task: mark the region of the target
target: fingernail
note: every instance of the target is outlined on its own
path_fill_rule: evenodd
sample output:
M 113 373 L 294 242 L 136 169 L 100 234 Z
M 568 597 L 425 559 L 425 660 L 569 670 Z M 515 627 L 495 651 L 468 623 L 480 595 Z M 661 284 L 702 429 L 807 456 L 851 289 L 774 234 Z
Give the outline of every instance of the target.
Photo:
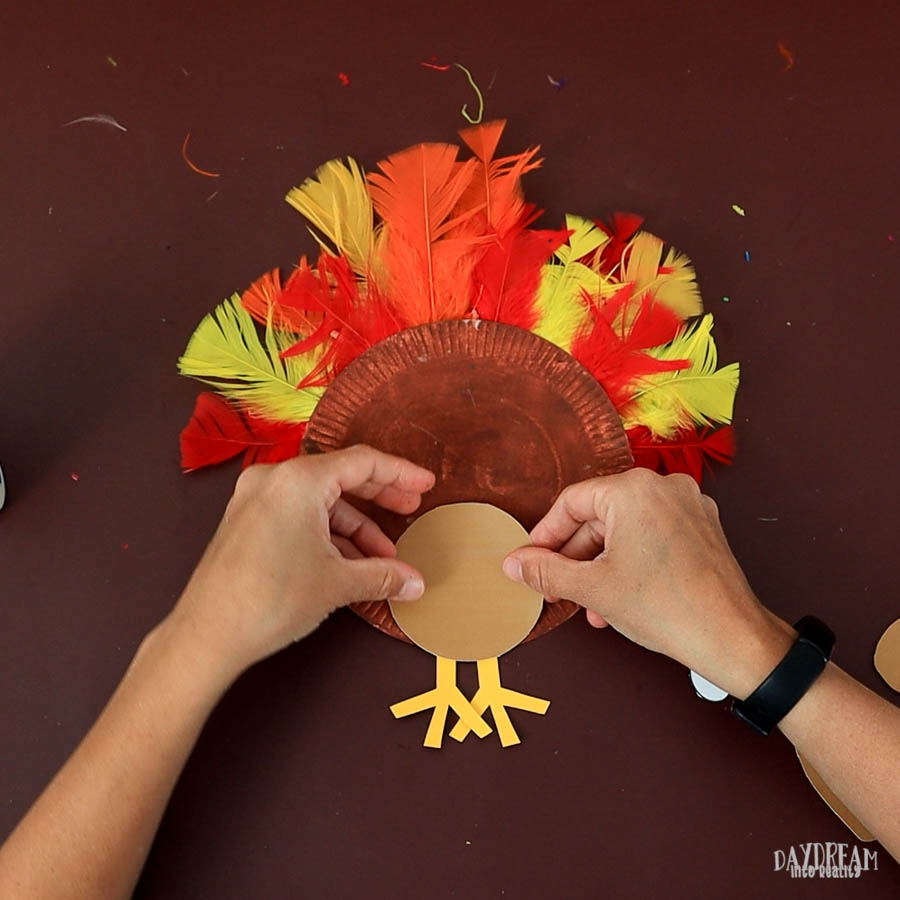
M 409 601 L 419 599 L 424 592 L 424 583 L 421 578 L 415 577 L 410 577 L 404 583 L 395 598 L 401 601 Z
M 503 573 L 512 580 L 518 582 L 522 582 L 523 578 L 522 566 L 520 561 L 514 558 L 506 558 L 502 564 Z

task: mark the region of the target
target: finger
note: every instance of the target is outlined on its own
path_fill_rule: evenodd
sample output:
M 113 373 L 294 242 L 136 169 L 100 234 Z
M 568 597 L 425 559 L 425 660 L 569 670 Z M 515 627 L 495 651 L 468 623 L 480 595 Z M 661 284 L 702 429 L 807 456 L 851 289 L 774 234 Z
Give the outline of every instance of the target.
M 595 564 L 567 559 L 559 554 L 547 549 L 531 547 L 515 550 L 505 558 L 502 566 L 504 574 L 512 580 L 523 582 L 546 597 L 566 598 L 584 605 L 590 593 L 589 572 L 586 567 Z
M 589 609 L 586 609 L 586 617 L 588 622 L 592 627 L 599 628 L 604 628 L 608 626 L 608 621 L 601 615 Z
M 434 485 L 435 477 L 431 472 L 407 460 L 374 449 L 364 445 L 357 445 L 350 448 L 314 458 L 327 473 L 328 479 L 338 492 L 350 492 L 366 499 L 372 499 L 389 485 L 406 492 L 419 494 L 430 489 Z
M 402 490 L 392 485 L 388 485 L 380 490 L 372 499 L 380 506 L 400 514 L 408 514 L 416 510 L 421 503 L 422 493 Z
M 364 554 L 360 550 L 353 542 L 339 535 L 332 535 L 331 541 L 345 559 L 357 559 L 364 558 Z
M 419 599 L 424 591 L 424 582 L 420 573 L 412 567 L 396 559 L 367 558 L 347 561 L 343 565 L 342 576 L 346 579 L 344 589 L 340 594 L 344 604 L 386 599 L 407 601 Z
M 534 545 L 556 550 L 563 546 L 586 521 L 597 520 L 602 531 L 603 523 L 599 521 L 597 510 L 598 502 L 608 491 L 608 484 L 619 476 L 608 476 L 604 478 L 597 478 L 571 485 L 564 489 L 546 514 L 530 533 Z
M 338 498 L 332 508 L 330 518 L 330 526 L 332 533 L 351 540 L 365 556 L 392 557 L 396 555 L 396 549 L 392 541 L 387 537 L 376 523 L 345 500 Z
M 604 549 L 605 544 L 603 531 L 597 520 L 591 520 L 582 524 L 567 542 L 557 551 L 568 558 L 578 560 L 591 560 L 597 557 Z

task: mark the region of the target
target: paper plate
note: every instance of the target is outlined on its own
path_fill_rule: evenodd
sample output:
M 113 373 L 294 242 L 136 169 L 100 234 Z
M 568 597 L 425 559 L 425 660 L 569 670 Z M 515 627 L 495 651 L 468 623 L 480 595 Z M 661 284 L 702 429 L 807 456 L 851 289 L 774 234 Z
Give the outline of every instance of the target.
M 415 518 L 440 505 L 461 502 L 487 502 L 511 514 L 529 531 L 541 518 L 565 486 L 601 474 L 621 472 L 632 466 L 631 451 L 619 416 L 599 384 L 573 357 L 554 345 L 522 329 L 489 321 L 455 320 L 417 326 L 387 338 L 349 364 L 328 387 L 309 422 L 303 445 L 305 453 L 325 452 L 361 443 L 410 459 L 436 473 L 437 481 L 414 516 L 399 516 L 362 501 L 357 503 L 395 542 Z M 354 605 L 359 616 L 389 635 L 408 642 L 394 621 L 386 601 Z M 565 600 L 545 605 L 527 640 L 544 634 L 572 616 L 579 607 Z

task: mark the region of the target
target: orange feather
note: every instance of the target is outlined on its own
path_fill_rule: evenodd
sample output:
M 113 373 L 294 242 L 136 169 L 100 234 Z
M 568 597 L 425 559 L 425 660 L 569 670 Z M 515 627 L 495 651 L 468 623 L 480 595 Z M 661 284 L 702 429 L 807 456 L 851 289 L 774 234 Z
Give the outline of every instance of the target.
M 383 221 L 383 232 L 378 242 L 380 288 L 401 318 L 411 324 L 461 317 L 468 309 L 470 275 L 485 241 L 470 219 L 478 209 L 455 213 L 458 202 L 468 187 L 475 172 L 476 159 L 461 163 L 456 160 L 458 148 L 448 144 L 421 144 L 389 157 L 377 165 L 382 172 L 368 173 L 369 189 L 376 211 Z
M 266 273 L 251 284 L 249 288 L 242 293 L 241 302 L 245 310 L 258 322 L 265 324 L 271 311 L 274 326 L 279 329 L 297 332 L 305 335 L 314 331 L 321 316 L 315 314 L 311 317 L 300 309 L 290 305 L 289 298 L 296 284 L 296 271 L 289 277 L 286 287 L 282 287 L 278 268 Z M 306 261 L 301 259 L 301 268 Z
M 496 120 L 460 130 L 459 135 L 474 154 L 478 164 L 475 175 L 462 197 L 457 212 L 482 209 L 490 232 L 502 235 L 528 218 L 530 208 L 525 202 L 520 182 L 522 175 L 539 167 L 543 161 L 535 158 L 540 148 L 534 147 L 517 155 L 494 159 L 499 140 L 506 124 L 506 120 Z

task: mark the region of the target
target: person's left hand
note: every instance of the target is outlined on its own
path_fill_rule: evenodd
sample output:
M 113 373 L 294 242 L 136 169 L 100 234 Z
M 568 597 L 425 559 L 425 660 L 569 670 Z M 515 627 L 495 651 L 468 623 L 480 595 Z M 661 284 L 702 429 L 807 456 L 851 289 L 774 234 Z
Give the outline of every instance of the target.
M 407 515 L 420 506 L 422 493 L 434 486 L 434 474 L 410 462 L 361 445 L 327 454 L 299 457 L 279 464 L 251 466 L 241 474 L 219 527 L 170 618 L 172 624 L 190 631 L 193 645 L 211 649 L 216 658 L 229 664 L 233 675 L 310 633 L 336 608 L 355 602 L 383 599 L 415 600 L 424 593 L 423 577 L 414 568 L 396 559 L 396 547 L 375 523 L 342 498 L 342 492 L 369 499 L 394 512 Z

